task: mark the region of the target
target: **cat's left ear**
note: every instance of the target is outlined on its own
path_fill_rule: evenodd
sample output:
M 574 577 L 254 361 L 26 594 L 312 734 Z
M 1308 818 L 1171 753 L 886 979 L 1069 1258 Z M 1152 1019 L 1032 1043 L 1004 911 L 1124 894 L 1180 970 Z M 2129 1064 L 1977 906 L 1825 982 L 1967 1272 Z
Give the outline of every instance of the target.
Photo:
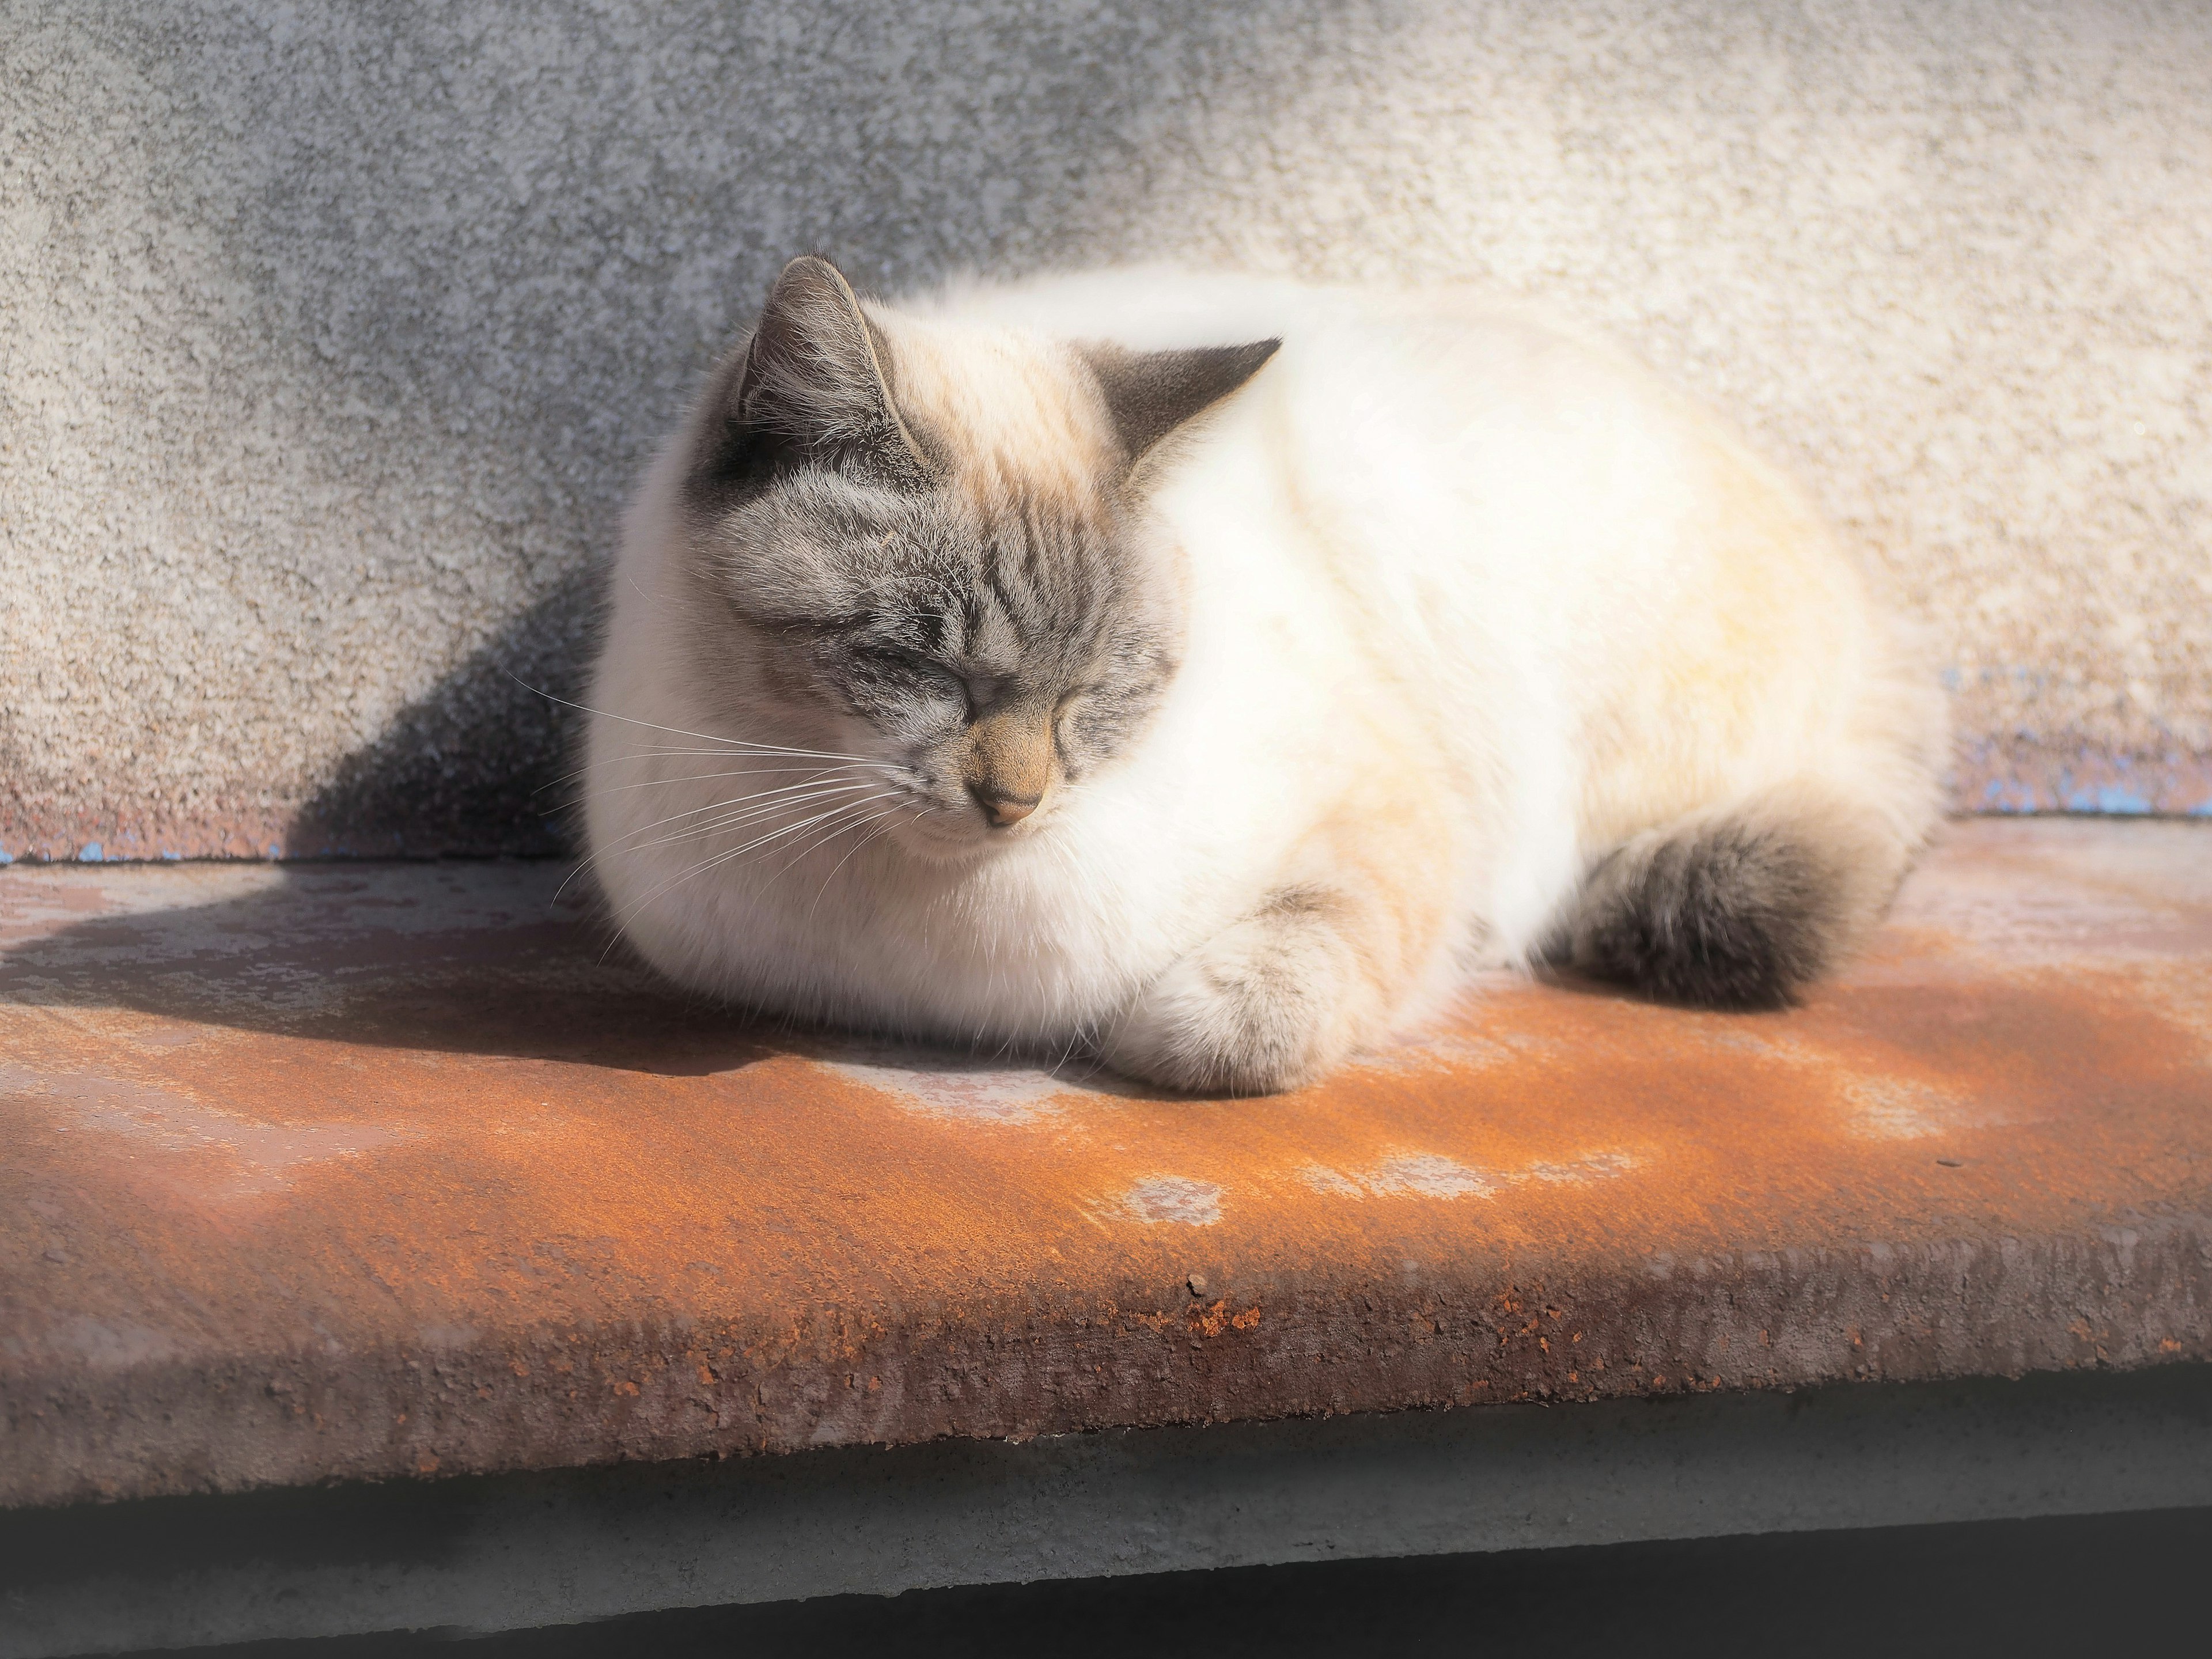
M 1273 337 L 1246 344 L 1141 353 L 1109 343 L 1085 343 L 1079 350 L 1093 374 L 1123 452 L 1132 465 L 1176 429 L 1242 388 L 1279 349 L 1282 341 Z
M 887 375 L 889 348 L 842 273 L 825 258 L 810 255 L 791 261 L 775 283 L 742 359 L 716 393 L 720 417 L 710 432 L 704 471 L 726 477 L 790 465 L 814 465 L 863 473 L 884 483 L 910 484 L 925 480 L 929 465 L 896 405 Z

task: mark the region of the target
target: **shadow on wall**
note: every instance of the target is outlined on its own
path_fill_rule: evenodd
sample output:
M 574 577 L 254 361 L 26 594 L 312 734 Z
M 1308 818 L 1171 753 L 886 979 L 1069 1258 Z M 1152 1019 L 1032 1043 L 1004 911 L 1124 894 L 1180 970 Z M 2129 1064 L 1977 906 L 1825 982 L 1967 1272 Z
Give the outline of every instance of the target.
M 581 700 L 596 639 L 600 576 L 596 570 L 573 569 L 422 697 L 404 707 L 374 742 L 348 755 L 301 809 L 285 849 L 287 856 L 551 856 L 578 850 L 581 834 L 571 814 L 580 717 L 572 706 Z

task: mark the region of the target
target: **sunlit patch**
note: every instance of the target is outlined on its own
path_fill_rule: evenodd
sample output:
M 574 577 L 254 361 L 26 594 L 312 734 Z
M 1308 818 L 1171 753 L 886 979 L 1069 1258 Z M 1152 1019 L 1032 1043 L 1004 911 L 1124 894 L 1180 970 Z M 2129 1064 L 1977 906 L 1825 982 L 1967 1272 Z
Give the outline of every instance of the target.
M 1048 1121 L 1099 1091 L 1027 1062 L 980 1060 L 971 1055 L 935 1057 L 889 1046 L 854 1045 L 823 1060 L 827 1070 L 884 1093 L 901 1108 L 947 1121 L 981 1124 L 1023 1125 Z
M 1462 1072 L 1475 1072 L 1507 1066 L 1559 1053 L 1562 1046 L 1557 1039 L 1539 1033 L 1495 1030 L 1480 1033 L 1445 1030 L 1401 1036 L 1364 1053 L 1356 1062 L 1363 1068 L 1394 1072 L 1443 1067 Z
M 1437 1154 L 1402 1154 L 1384 1159 L 1359 1182 L 1369 1192 L 1383 1194 L 1402 1192 L 1443 1199 L 1490 1195 L 1499 1188 L 1500 1178 Z
M 1910 1080 L 1887 1078 L 1854 1079 L 1844 1084 L 1842 1092 L 1850 1113 L 1849 1126 L 1853 1133 L 1875 1139 L 1903 1139 L 1925 1138 L 1966 1127 L 1977 1120 L 1970 1103 L 1944 1091 Z
M 1448 1200 L 1492 1196 L 1508 1188 L 1534 1182 L 1550 1184 L 1573 1183 L 1623 1175 L 1636 1167 L 1636 1160 L 1626 1153 L 1610 1150 L 1570 1160 L 1540 1162 L 1510 1170 L 1478 1169 L 1438 1153 L 1394 1152 L 1364 1170 L 1346 1172 L 1313 1164 L 1299 1172 L 1304 1183 L 1316 1192 L 1343 1197 L 1418 1196 Z
M 1221 1220 L 1221 1188 L 1217 1185 L 1179 1176 L 1163 1176 L 1146 1178 L 1132 1186 L 1122 1200 L 1122 1209 L 1132 1218 L 1148 1224 L 1174 1224 L 1194 1226 L 1213 1225 Z
M 1550 1183 L 1575 1183 L 1625 1175 L 1637 1167 L 1637 1160 L 1622 1152 L 1603 1152 L 1562 1163 L 1540 1162 L 1510 1174 L 1508 1179 L 1516 1182 L 1531 1181 Z
M 2185 968 L 2180 973 L 2170 970 L 2159 975 L 2166 1006 L 2165 1018 L 2196 1039 L 2199 1046 L 2194 1060 L 2197 1066 L 2212 1068 L 2212 988 Z
M 230 1176 L 212 1180 L 179 1170 L 179 1178 L 199 1196 L 218 1200 L 246 1198 L 283 1191 L 292 1187 L 296 1172 L 414 1138 L 404 1132 L 373 1125 L 335 1123 L 295 1125 L 260 1122 L 164 1089 L 90 1073 L 46 1074 L 0 1066 L 0 1092 L 53 1101 L 59 1128 L 120 1134 L 153 1152 L 184 1155 L 216 1152 L 234 1160 Z
M 1313 1190 L 1325 1194 L 1345 1197 L 1362 1197 L 1370 1190 L 1359 1182 L 1326 1166 L 1313 1164 L 1299 1172 L 1300 1179 Z
M 1872 1139 L 1917 1139 L 2005 1121 L 2003 1115 L 1950 1089 L 1906 1077 L 1849 1077 L 1839 1085 L 1847 1132 Z M 1732 1031 L 1710 1038 L 1717 1046 L 1748 1052 L 1826 1074 L 1836 1070 L 1837 1056 L 1820 1046 L 1794 1037 L 1760 1032 Z M 1824 1093 L 1808 1097 L 1822 1100 Z

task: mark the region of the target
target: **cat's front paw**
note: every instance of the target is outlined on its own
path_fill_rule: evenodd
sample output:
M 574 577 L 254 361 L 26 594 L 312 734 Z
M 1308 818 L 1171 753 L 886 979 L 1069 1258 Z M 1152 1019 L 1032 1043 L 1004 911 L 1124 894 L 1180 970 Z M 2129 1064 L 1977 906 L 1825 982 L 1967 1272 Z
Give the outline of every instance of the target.
M 1326 920 L 1303 908 L 1279 906 L 1235 925 L 1175 963 L 1144 990 L 1102 1036 L 1102 1057 L 1115 1069 L 1143 1081 L 1190 1092 L 1250 1095 L 1283 1091 L 1314 1081 L 1352 1049 L 1358 1036 L 1356 964 Z

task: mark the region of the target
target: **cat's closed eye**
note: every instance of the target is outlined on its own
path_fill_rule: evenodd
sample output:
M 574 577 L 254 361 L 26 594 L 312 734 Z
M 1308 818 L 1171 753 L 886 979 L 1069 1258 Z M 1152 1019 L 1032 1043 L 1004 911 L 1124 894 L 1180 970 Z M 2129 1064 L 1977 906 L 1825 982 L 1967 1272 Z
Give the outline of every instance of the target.
M 908 678 L 920 683 L 950 687 L 966 694 L 965 681 L 950 666 L 899 646 L 867 645 L 856 647 L 854 654 L 873 668 L 889 674 Z
M 975 709 L 967 683 L 949 666 L 900 647 L 867 643 L 849 647 L 849 659 L 862 686 L 879 698 L 889 698 L 900 714 L 910 715 L 919 706 L 934 723 L 949 724 L 956 720 L 972 717 Z

